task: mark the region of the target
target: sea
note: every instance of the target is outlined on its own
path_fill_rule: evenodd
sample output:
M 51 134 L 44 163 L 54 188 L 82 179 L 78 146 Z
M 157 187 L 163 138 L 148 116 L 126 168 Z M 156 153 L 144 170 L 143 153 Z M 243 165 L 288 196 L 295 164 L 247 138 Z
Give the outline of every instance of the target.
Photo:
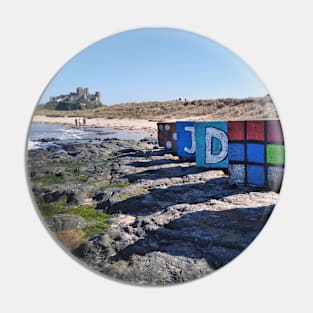
M 33 123 L 30 128 L 29 132 L 28 141 L 28 149 L 45 149 L 50 145 L 61 141 L 70 143 L 71 142 L 84 142 L 99 143 L 100 140 L 114 138 L 122 140 L 133 140 L 138 141 L 144 138 L 150 137 L 149 133 L 141 132 L 140 133 L 130 132 L 122 130 L 118 130 L 110 128 L 92 127 L 85 126 L 77 127 L 65 125 L 53 124 L 49 124 Z

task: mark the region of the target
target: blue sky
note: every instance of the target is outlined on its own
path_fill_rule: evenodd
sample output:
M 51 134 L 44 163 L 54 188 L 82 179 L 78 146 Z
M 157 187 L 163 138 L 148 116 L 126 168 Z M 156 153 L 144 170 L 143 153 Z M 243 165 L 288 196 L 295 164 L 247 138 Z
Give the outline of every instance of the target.
M 253 71 L 240 58 L 224 47 L 209 39 L 192 33 L 175 29 L 161 28 L 144 28 L 117 34 L 99 41 L 85 49 L 74 57 L 62 67 L 47 87 L 39 103 L 44 103 L 48 101 L 50 96 L 55 96 L 76 91 L 76 87 L 88 87 L 90 94 L 100 90 L 102 103 L 109 105 L 118 103 L 131 102 L 172 100 L 180 97 L 190 99 L 207 99 L 231 97 L 239 98 L 251 96 L 263 96 L 268 93 L 265 87 Z

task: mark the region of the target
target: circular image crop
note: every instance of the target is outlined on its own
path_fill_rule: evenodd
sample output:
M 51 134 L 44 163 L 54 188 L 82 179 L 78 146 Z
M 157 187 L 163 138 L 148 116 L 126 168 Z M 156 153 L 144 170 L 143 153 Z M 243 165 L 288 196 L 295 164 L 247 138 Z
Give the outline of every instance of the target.
M 97 42 L 79 53 L 63 66 L 44 91 L 34 111 L 27 138 L 27 171 L 29 184 L 36 208 L 48 230 L 64 249 L 92 270 L 104 276 L 128 283 L 142 285 L 166 285 L 191 281 L 213 272 L 233 260 L 256 238 L 268 219 L 277 201 L 284 172 L 284 140 L 278 115 L 269 93 L 254 72 L 235 54 L 210 39 L 185 31 L 167 28 L 143 28 L 120 33 Z

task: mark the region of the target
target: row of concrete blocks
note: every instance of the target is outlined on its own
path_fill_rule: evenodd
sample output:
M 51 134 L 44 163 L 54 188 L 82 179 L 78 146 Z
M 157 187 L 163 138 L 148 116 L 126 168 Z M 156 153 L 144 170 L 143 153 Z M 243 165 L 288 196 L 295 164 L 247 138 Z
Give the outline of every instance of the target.
M 279 120 L 250 120 L 246 121 L 227 121 L 205 122 L 180 121 L 168 123 L 157 123 L 158 131 L 158 140 L 159 146 L 164 147 L 167 152 L 178 155 L 180 158 L 196 162 L 196 166 L 201 167 L 219 169 L 228 169 L 230 183 L 234 184 L 254 186 L 268 188 L 277 192 L 280 190 L 283 177 L 285 160 L 285 152 L 283 135 L 281 125 Z

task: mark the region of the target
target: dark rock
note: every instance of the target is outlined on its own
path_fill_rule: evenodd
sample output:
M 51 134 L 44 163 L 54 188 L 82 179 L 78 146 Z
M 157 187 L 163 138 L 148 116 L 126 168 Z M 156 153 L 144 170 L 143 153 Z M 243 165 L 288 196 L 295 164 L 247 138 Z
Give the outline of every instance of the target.
M 55 176 L 57 177 L 61 177 L 61 178 L 65 177 L 65 173 L 63 171 L 59 170 L 55 172 Z
M 93 200 L 97 201 L 98 202 L 103 201 L 108 199 L 107 195 L 103 192 L 98 192 L 94 195 L 96 196 L 93 196 Z
M 46 149 L 49 151 L 54 152 L 58 152 L 56 151 L 60 150 L 60 146 L 55 144 L 52 144 L 48 145 Z
M 138 150 L 131 148 L 124 148 L 126 149 L 121 149 L 119 152 L 123 154 L 130 153 L 134 153 L 138 152 Z
M 36 176 L 37 176 L 36 171 L 32 170 L 34 171 L 30 171 L 29 176 L 32 178 Z
M 103 211 L 101 212 L 109 213 L 111 208 L 111 203 L 109 199 L 103 201 L 101 201 L 97 203 L 96 210 Z
M 149 253 L 149 247 L 148 249 L 144 247 L 136 245 L 132 245 L 134 246 L 128 246 L 126 249 L 122 250 L 121 254 L 120 254 L 122 258 L 126 260 L 130 258 L 133 254 L 144 256 L 148 251 Z
M 63 149 L 58 149 L 58 150 L 54 152 L 54 156 L 60 155 L 63 154 L 67 154 L 67 151 Z
M 80 151 L 71 151 L 73 152 L 69 152 L 67 153 L 71 156 L 75 156 L 74 157 L 78 155 L 79 153 L 80 155 Z
M 88 241 L 83 243 L 80 246 L 72 251 L 72 254 L 77 257 L 84 260 L 89 259 L 96 253 L 95 247 L 92 242 Z
M 65 194 L 65 192 L 63 191 L 54 191 L 52 192 L 48 192 L 43 195 L 43 199 L 45 203 L 47 203 L 58 202 Z
M 77 204 L 75 205 L 79 204 L 79 200 L 80 200 L 78 197 L 77 193 L 76 193 L 72 191 L 68 191 L 70 192 L 66 192 L 66 203 L 71 204 Z
M 212 266 L 217 269 L 218 268 L 225 265 L 231 261 L 237 256 L 241 253 L 241 250 L 232 249 L 223 247 L 211 247 L 208 249 L 208 253 L 209 253 Z

